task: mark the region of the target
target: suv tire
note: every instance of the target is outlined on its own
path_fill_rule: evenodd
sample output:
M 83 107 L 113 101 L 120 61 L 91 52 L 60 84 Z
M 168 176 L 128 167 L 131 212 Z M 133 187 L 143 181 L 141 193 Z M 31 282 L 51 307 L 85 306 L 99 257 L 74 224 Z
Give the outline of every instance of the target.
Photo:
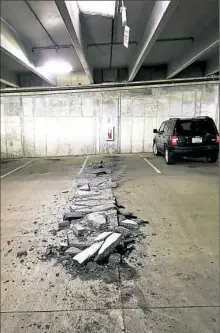
M 214 153 L 214 154 L 209 155 L 211 156 L 207 156 L 207 159 L 208 163 L 213 163 L 217 162 L 218 158 L 218 154 Z
M 158 156 L 161 155 L 158 151 L 157 146 L 155 141 L 153 144 L 153 154 L 154 156 Z
M 165 147 L 165 161 L 167 165 L 171 165 L 175 163 L 175 161 L 172 151 L 171 153 L 167 147 Z

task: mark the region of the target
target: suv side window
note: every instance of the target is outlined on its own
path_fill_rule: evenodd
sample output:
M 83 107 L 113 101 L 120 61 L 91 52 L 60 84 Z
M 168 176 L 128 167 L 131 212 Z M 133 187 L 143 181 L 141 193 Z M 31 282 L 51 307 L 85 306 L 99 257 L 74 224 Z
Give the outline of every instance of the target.
M 166 134 L 172 135 L 173 133 L 174 126 L 174 122 L 172 121 L 168 121 L 165 127 L 165 130 Z
M 160 132 L 164 131 L 164 128 L 166 123 L 164 122 L 163 122 L 159 129 L 159 133 Z
M 166 124 L 165 122 L 164 132 L 167 134 L 169 130 L 169 122 L 167 122 Z

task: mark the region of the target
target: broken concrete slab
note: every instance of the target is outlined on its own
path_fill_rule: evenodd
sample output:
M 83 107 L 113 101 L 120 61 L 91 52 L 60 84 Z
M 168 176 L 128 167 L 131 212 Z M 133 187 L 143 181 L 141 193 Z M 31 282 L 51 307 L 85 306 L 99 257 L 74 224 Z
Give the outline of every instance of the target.
M 104 232 L 102 233 L 95 238 L 94 242 L 106 240 L 105 239 L 109 236 L 114 232 Z
M 84 207 L 93 207 L 103 205 L 114 205 L 114 200 L 99 200 L 98 198 L 98 200 L 94 198 L 95 199 L 89 200 L 84 200 L 76 201 L 74 207 L 75 205 L 76 209 L 78 209 Z M 73 206 L 72 207 L 73 209 Z
M 91 213 L 107 211 L 115 208 L 115 205 L 113 204 L 109 204 L 107 205 L 103 205 L 95 206 L 91 208 L 87 208 L 82 206 L 81 208 L 74 212 L 77 213 L 78 213 L 78 215 L 82 214 L 81 215 L 80 217 L 84 217 L 86 215 Z M 71 209 L 73 209 L 76 207 L 74 206 L 70 206 Z
M 126 220 L 121 221 L 119 224 L 119 225 L 128 229 L 132 229 L 135 230 L 139 228 L 138 222 L 137 224 L 135 221 L 126 219 Z
M 105 215 L 107 219 L 108 226 L 111 227 L 116 228 L 118 225 L 117 210 L 115 209 L 109 209 L 111 210 L 107 210 L 105 213 Z
M 87 191 L 81 190 L 81 188 L 75 193 L 74 197 L 87 197 L 100 195 L 100 193 L 95 191 Z
M 95 260 L 99 262 L 100 261 L 101 261 L 109 255 L 115 248 L 120 242 L 122 238 L 122 235 L 118 233 L 112 233 L 111 235 L 107 237 L 102 245 L 99 250 L 97 256 Z
M 63 220 L 65 221 L 60 221 L 58 224 L 59 228 L 65 228 L 70 226 L 70 221 L 68 220 Z
M 101 246 L 102 246 L 103 242 L 104 241 L 100 241 L 100 242 L 93 243 L 91 246 L 86 249 L 75 256 L 72 258 L 80 264 L 82 264 L 86 262 L 97 253 Z
M 73 223 L 75 224 L 71 224 L 71 229 L 72 229 L 74 234 L 77 236 L 83 236 L 85 233 L 86 229 L 84 227 L 77 223 L 78 224 Z
M 79 249 L 83 250 L 88 247 L 93 243 L 94 238 L 90 239 L 92 240 L 86 240 L 88 239 L 84 237 L 78 238 L 75 235 L 71 229 L 67 234 L 68 241 L 69 245 L 69 247 L 75 247 Z
M 82 191 L 90 191 L 90 187 L 88 183 L 87 183 L 82 186 L 80 186 L 79 190 Z
M 121 226 L 117 226 L 119 227 L 115 228 L 115 232 L 120 233 L 124 236 L 123 237 L 127 238 L 131 236 L 132 234 L 132 232 L 126 228 L 125 228 Z
M 67 241 L 61 241 L 59 244 L 60 247 L 63 248 L 68 248 L 69 245 Z
M 81 252 L 81 250 L 75 247 L 72 247 L 68 248 L 65 252 L 65 254 L 72 255 L 70 256 L 75 256 L 77 254 Z
M 121 208 L 119 209 L 118 210 L 119 214 L 123 215 L 127 218 L 133 218 L 131 217 L 136 218 L 137 216 L 133 214 L 135 213 L 125 210 L 127 209 Z
M 63 218 L 64 221 L 71 221 L 71 220 L 83 218 L 86 215 L 82 213 L 84 212 L 80 212 L 78 211 L 72 210 L 73 211 L 64 213 Z M 70 209 L 71 211 L 71 206 L 70 205 Z
M 97 230 L 102 230 L 106 228 L 107 226 L 107 224 L 106 219 L 104 215 L 97 212 L 93 212 L 95 213 L 88 214 L 86 217 L 86 218 L 88 221 L 89 226 Z

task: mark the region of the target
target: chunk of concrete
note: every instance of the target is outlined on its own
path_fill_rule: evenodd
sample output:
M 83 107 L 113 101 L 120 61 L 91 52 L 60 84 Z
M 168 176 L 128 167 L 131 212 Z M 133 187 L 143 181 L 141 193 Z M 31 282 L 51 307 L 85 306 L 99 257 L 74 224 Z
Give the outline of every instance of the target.
M 59 244 L 60 247 L 63 248 L 68 248 L 69 244 L 67 243 L 69 242 L 61 241 Z
M 72 247 L 68 248 L 65 252 L 65 254 L 72 255 L 70 256 L 75 256 L 77 254 L 81 252 L 81 250 L 75 247 Z
M 72 229 L 74 234 L 77 236 L 83 236 L 86 230 L 84 227 L 79 224 L 71 224 L 71 229 Z
M 133 214 L 135 213 L 125 210 L 127 209 L 121 208 L 118 210 L 119 214 L 123 215 L 127 218 L 133 218 L 131 217 L 136 218 L 137 216 Z
M 104 232 L 102 233 L 95 238 L 94 242 L 106 240 L 105 239 L 109 236 L 114 232 Z
M 66 220 L 62 221 L 61 220 L 58 224 L 59 228 L 65 228 L 70 226 L 70 221 Z
M 125 228 L 121 226 L 120 226 L 116 228 L 115 227 L 115 232 L 120 233 L 121 233 L 123 237 L 127 238 L 131 236 L 132 234 L 132 232 L 126 228 Z
M 104 259 L 106 257 L 112 252 L 113 252 L 116 246 L 120 243 L 122 236 L 121 234 L 117 233 L 113 233 L 108 237 L 106 238 L 103 244 L 100 248 L 97 255 L 96 260 L 96 261 L 100 261 Z
M 118 253 L 112 253 L 109 258 L 109 262 L 108 260 L 110 266 L 113 268 L 121 263 L 121 255 Z
M 110 227 L 114 227 L 115 229 L 118 225 L 118 222 L 117 213 L 116 209 L 110 209 L 106 211 L 105 213 L 107 220 L 109 228 Z
M 130 229 L 135 230 L 139 228 L 138 222 L 137 224 L 135 221 L 126 219 L 126 220 L 121 221 L 119 224 L 119 225 L 128 229 Z
M 91 246 L 86 249 L 75 256 L 72 258 L 80 264 L 82 264 L 86 262 L 97 253 L 101 246 L 102 246 L 103 242 L 104 241 L 100 241 L 100 242 L 93 243 Z
M 88 241 L 84 239 L 85 240 L 79 240 L 74 234 L 72 230 L 69 230 L 71 231 L 67 233 L 67 235 L 69 247 L 75 247 L 81 250 L 83 250 L 91 245 L 93 242 Z
M 90 187 L 88 183 L 87 183 L 82 186 L 80 186 L 79 190 L 82 191 L 90 191 Z
M 104 215 L 99 213 L 100 212 L 96 212 L 94 213 L 88 214 L 86 218 L 87 218 L 89 226 L 97 230 L 102 230 L 106 228 L 107 226 L 107 224 L 106 219 Z
M 71 211 L 73 212 L 68 212 L 64 213 L 63 218 L 64 221 L 70 221 L 75 219 L 79 219 L 85 216 L 86 215 L 82 212 L 76 211 Z M 71 205 L 70 208 L 71 210 Z

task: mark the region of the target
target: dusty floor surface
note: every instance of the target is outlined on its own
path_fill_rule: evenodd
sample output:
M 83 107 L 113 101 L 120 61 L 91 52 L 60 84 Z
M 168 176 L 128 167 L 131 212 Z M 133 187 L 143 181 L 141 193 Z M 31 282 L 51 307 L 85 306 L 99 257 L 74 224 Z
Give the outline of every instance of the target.
M 58 265 L 37 260 L 37 251 L 47 246 L 47 227 L 57 223 L 57 218 L 67 199 L 68 193 L 62 193 L 63 190 L 71 188 L 74 178 L 80 170 L 86 157 L 38 159 L 15 172 L 1 179 L 1 329 L 1 333 L 35 333 L 39 332 L 62 333 L 116 333 L 120 332 L 133 333 L 204 333 L 219 332 L 219 292 L 218 288 L 219 266 L 219 216 L 218 165 L 213 165 L 202 162 L 181 162 L 173 166 L 166 166 L 162 157 L 153 158 L 151 154 L 142 154 L 160 170 L 161 174 L 156 173 L 139 154 L 115 156 L 111 157 L 123 176 L 120 185 L 115 191 L 118 200 L 139 216 L 150 221 L 144 230 L 148 238 L 136 245 L 142 251 L 146 251 L 147 256 L 142 258 L 142 266 L 138 267 L 138 278 L 130 281 L 119 274 L 118 279 L 112 283 L 96 280 L 73 279 Z M 1 164 L 1 175 L 5 174 L 25 163 L 31 159 L 22 159 Z M 23 261 L 15 256 L 19 250 L 28 250 L 28 261 Z M 94 156 L 88 158 L 87 163 L 98 159 Z

